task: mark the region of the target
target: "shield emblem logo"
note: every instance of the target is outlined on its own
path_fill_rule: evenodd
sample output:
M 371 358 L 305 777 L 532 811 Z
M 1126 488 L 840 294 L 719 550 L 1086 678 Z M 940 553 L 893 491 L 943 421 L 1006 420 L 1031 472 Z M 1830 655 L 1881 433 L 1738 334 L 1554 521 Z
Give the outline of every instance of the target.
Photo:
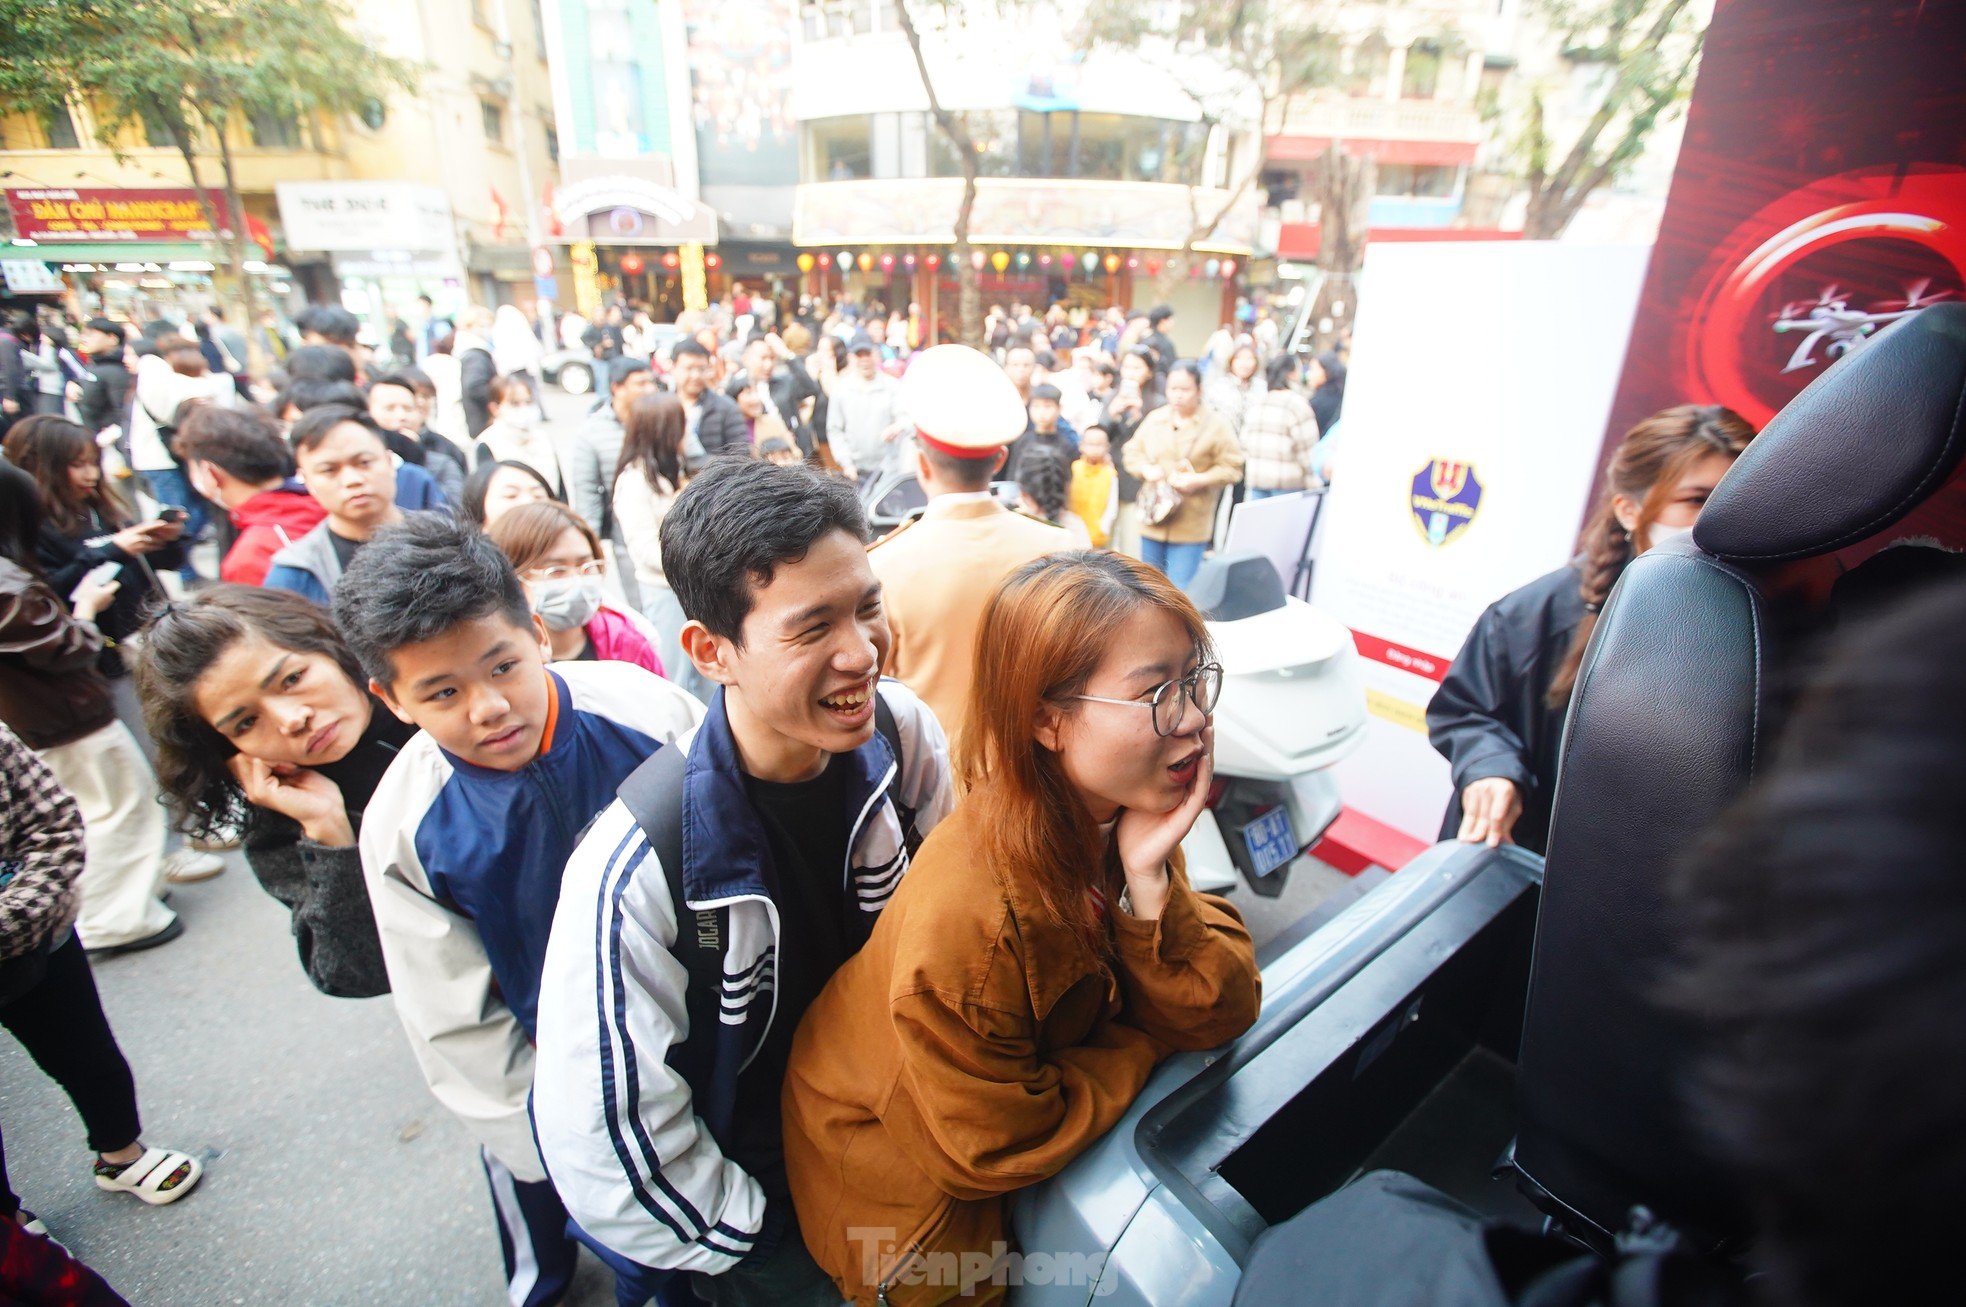
M 1420 533 L 1430 546 L 1438 548 L 1453 540 L 1471 524 L 1479 510 L 1483 487 L 1471 463 L 1434 458 L 1415 473 L 1411 485 L 1410 509 Z

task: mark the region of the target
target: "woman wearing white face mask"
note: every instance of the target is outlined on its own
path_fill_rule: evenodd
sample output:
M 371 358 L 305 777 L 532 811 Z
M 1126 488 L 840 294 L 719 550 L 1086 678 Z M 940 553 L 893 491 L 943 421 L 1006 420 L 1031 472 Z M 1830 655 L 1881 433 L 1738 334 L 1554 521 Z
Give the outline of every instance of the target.
M 1578 668 L 1599 611 L 1624 569 L 1636 555 L 1689 534 L 1707 497 L 1756 432 L 1740 415 L 1720 406 L 1682 405 L 1656 414 L 1629 430 L 1610 459 L 1599 503 L 1580 535 L 1578 553 L 1571 563 L 1502 598 L 1479 617 L 1427 711 L 1430 740 L 1451 764 L 1456 797 L 1448 804 L 1441 837 L 1492 845 L 1511 841 L 1539 854 L 1545 851 L 1563 723 Z
M 565 484 L 555 445 L 541 425 L 541 415 L 531 381 L 523 374 L 493 378 L 488 388 L 490 423 L 480 435 L 474 458 L 474 468 L 495 462 L 521 462 L 534 469 L 552 490 L 553 498 L 563 499 Z
M 630 662 L 662 676 L 665 670 L 655 648 L 656 632 L 635 615 L 604 605 L 602 582 L 606 566 L 593 530 L 564 503 L 548 501 L 514 507 L 491 524 L 486 534 L 508 556 L 526 588 L 533 610 L 547 626 L 553 661 L 606 660 Z

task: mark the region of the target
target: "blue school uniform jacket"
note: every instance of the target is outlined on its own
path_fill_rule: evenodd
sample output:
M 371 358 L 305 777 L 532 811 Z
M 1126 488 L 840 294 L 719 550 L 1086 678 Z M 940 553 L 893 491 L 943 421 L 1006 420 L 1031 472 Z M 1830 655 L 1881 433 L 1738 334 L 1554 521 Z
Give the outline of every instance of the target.
M 544 1180 L 525 1106 L 532 1082 L 534 1013 L 547 940 L 568 858 L 596 815 L 611 803 L 621 782 L 652 753 L 695 727 L 704 710 L 687 692 L 637 666 L 619 662 L 561 663 L 548 671 L 555 707 L 546 742 L 536 759 L 512 773 L 483 769 L 445 752 L 426 732 L 415 735 L 385 773 L 364 815 L 359 845 L 394 1001 L 431 1092 L 521 1181 Z

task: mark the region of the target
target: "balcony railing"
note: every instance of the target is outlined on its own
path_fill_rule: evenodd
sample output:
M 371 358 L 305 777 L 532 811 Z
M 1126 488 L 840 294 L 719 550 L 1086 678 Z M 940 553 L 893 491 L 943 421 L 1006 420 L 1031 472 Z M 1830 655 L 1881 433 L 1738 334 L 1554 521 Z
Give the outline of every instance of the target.
M 1322 95 L 1297 99 L 1288 109 L 1279 136 L 1479 142 L 1482 129 L 1480 118 L 1473 105 L 1446 101 L 1414 100 L 1395 101 Z

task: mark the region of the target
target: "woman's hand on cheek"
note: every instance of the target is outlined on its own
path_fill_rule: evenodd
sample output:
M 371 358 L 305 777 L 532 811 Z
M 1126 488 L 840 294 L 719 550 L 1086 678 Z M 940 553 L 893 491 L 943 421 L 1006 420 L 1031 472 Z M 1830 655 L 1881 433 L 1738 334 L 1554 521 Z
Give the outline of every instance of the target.
M 1199 738 L 1203 754 L 1187 792 L 1174 807 L 1159 813 L 1129 809 L 1121 811 L 1115 836 L 1132 906 L 1132 915 L 1143 920 L 1157 920 L 1165 904 L 1169 887 L 1168 860 L 1202 813 L 1213 784 L 1213 724 L 1204 728 Z
M 310 769 L 283 764 L 276 765 L 236 754 L 228 764 L 250 804 L 283 815 L 299 824 L 307 838 L 329 847 L 352 847 L 356 841 L 341 792 L 332 780 Z

